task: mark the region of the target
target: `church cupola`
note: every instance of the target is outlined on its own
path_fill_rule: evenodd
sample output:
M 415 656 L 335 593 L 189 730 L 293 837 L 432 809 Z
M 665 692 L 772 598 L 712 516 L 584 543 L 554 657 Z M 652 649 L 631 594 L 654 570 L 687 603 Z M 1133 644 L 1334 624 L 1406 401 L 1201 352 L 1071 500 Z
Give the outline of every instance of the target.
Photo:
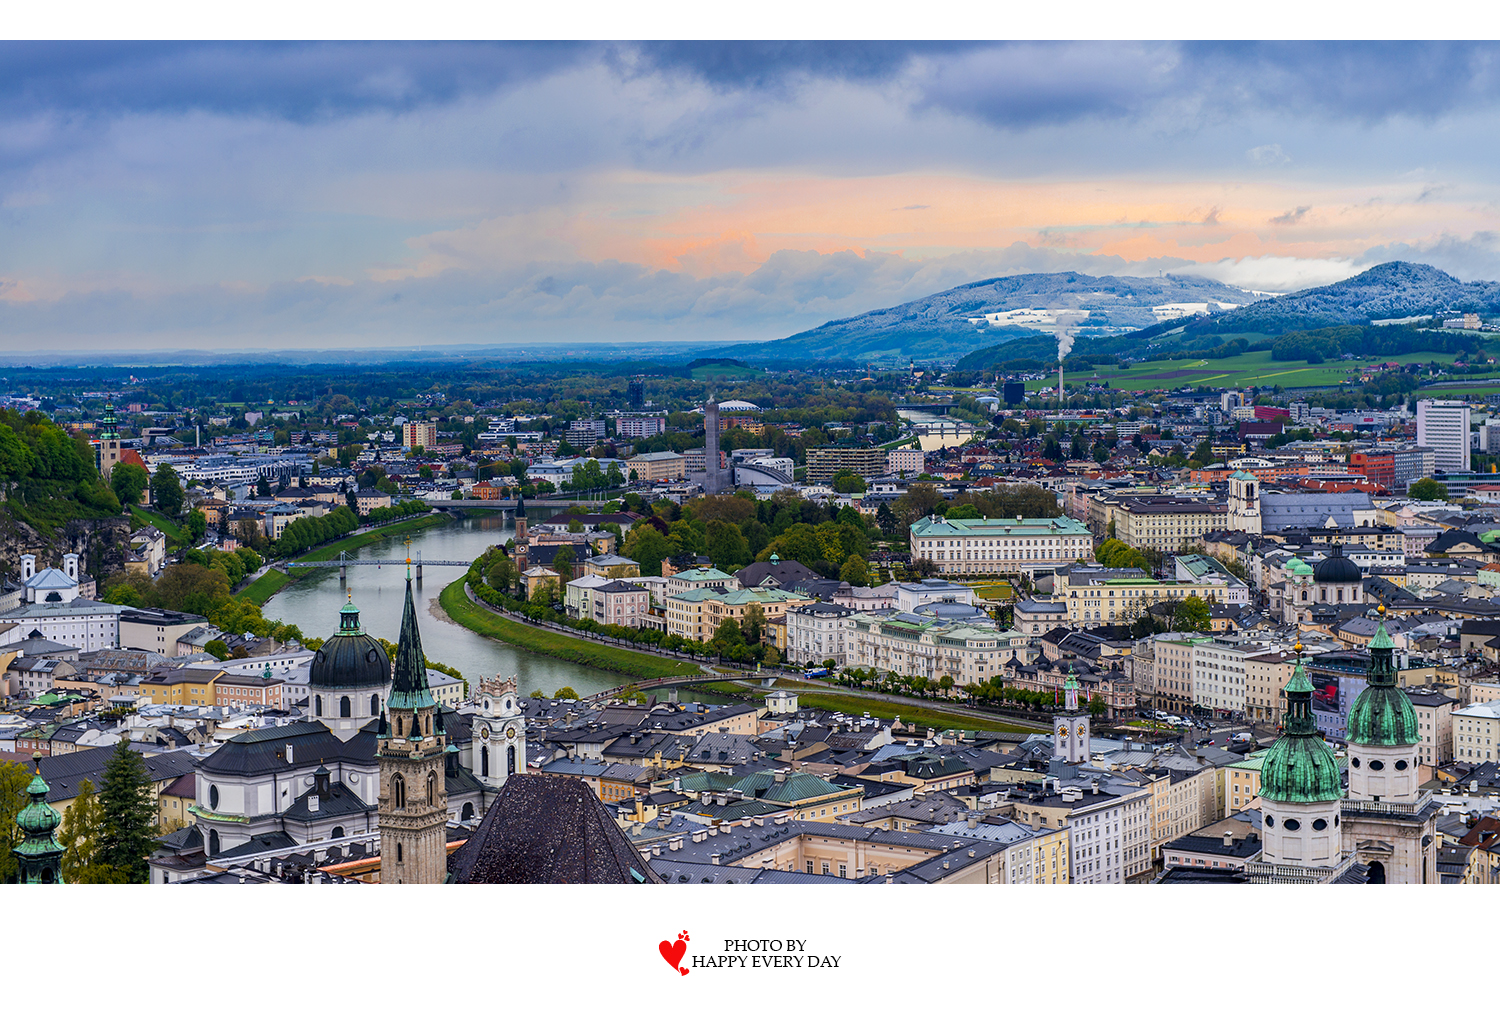
M 1419 790 L 1417 746 L 1421 739 L 1416 712 L 1404 690 L 1398 686 L 1393 641 L 1385 626 L 1384 605 L 1377 608 L 1378 630 L 1369 643 L 1370 661 L 1366 674 L 1367 686 L 1356 699 L 1348 715 L 1346 735 L 1349 746 L 1349 789 L 1351 798 L 1375 801 L 1408 801 L 1414 799 Z
M 62 882 L 61 865 L 64 849 L 56 839 L 55 833 L 62 820 L 60 814 L 46 800 L 50 787 L 40 775 L 40 755 L 34 755 L 34 776 L 26 790 L 31 802 L 21 809 L 14 819 L 22 834 L 21 842 L 11 850 L 18 863 L 18 882 L 25 884 L 54 884 Z
M 1334 867 L 1343 861 L 1339 805 L 1343 795 L 1339 764 L 1318 730 L 1312 711 L 1313 686 L 1307 676 L 1301 655 L 1304 647 L 1300 643 L 1293 647 L 1299 659 L 1285 689 L 1284 732 L 1267 753 L 1262 764 L 1261 779 L 1263 859 L 1268 862 L 1309 867 Z

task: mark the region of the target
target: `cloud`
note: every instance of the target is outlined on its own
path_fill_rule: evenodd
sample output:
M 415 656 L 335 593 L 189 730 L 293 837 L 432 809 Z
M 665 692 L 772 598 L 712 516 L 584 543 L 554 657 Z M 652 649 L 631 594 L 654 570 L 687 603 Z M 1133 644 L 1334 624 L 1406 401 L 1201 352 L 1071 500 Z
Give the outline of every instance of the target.
M 1369 265 L 1398 260 L 1425 263 L 1447 272 L 1463 281 L 1488 281 L 1500 279 L 1500 233 L 1493 231 L 1477 231 L 1465 239 L 1446 232 L 1434 239 L 1409 243 L 1399 242 L 1371 247 L 1363 253 L 1361 260 Z
M 1268 144 L 1249 149 L 1245 154 L 1250 161 L 1261 166 L 1272 166 L 1288 163 L 1292 160 L 1283 151 L 1279 144 Z
M 1304 258 L 1266 256 L 1223 260 L 1216 262 L 1190 265 L 1177 269 L 1176 274 L 1204 277 L 1240 288 L 1260 292 L 1284 293 L 1333 283 L 1352 276 L 1378 262 L 1366 259 Z
M 1301 222 L 1307 213 L 1311 210 L 1311 206 L 1303 205 L 1268 220 L 1271 224 L 1282 225 L 1293 225 Z

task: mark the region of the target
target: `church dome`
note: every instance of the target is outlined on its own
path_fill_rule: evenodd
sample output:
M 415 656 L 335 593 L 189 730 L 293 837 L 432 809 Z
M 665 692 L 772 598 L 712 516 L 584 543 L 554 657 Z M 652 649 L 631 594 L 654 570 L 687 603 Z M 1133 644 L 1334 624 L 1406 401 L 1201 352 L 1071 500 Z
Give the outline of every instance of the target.
M 1368 685 L 1356 699 L 1348 716 L 1346 734 L 1349 743 L 1367 745 L 1414 745 L 1420 740 L 1417 717 L 1408 696 L 1396 683 L 1393 656 L 1394 645 L 1382 621 L 1370 643 L 1371 662 L 1367 676 Z
M 1342 546 L 1334 543 L 1327 558 L 1317 564 L 1313 570 L 1314 580 L 1319 583 L 1340 584 L 1356 584 L 1361 582 L 1363 577 L 1359 568 L 1354 562 L 1343 556 Z
M 350 602 L 340 610 L 340 629 L 327 639 L 316 653 L 310 666 L 309 683 L 311 687 L 334 688 L 383 688 L 391 679 L 390 661 L 386 651 L 376 639 L 364 633 L 360 625 L 358 608 Z
M 1300 660 L 1285 688 L 1287 701 L 1285 732 L 1269 750 L 1262 764 L 1260 794 L 1266 800 L 1279 803 L 1311 803 L 1337 800 L 1343 796 L 1339 767 L 1331 751 L 1318 733 L 1311 712 L 1311 697 L 1314 689 Z

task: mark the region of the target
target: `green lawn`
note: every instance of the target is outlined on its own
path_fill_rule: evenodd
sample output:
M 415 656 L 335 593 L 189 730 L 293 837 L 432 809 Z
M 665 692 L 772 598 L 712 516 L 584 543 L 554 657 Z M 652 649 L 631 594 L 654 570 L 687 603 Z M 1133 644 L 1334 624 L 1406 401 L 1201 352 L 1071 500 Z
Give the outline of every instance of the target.
M 1014 595 L 1014 591 L 1010 584 L 1005 582 L 1000 582 L 974 587 L 976 597 L 986 600 L 1000 600 L 1011 599 Z
M 287 585 L 295 580 L 286 573 L 275 569 L 271 569 L 248 585 L 236 595 L 250 600 L 258 605 L 262 606 L 273 596 Z
M 188 536 L 177 523 L 156 512 L 134 504 L 130 509 L 132 516 L 144 525 L 154 525 L 172 540 L 180 544 L 188 542 Z
M 1262 385 L 1288 388 L 1339 385 L 1351 376 L 1350 372 L 1381 362 L 1452 363 L 1455 354 L 1419 353 L 1385 356 L 1361 360 L 1310 364 L 1305 361 L 1273 361 L 1269 349 L 1227 358 L 1211 360 L 1193 358 L 1131 364 L 1127 368 L 1101 367 L 1068 375 L 1065 379 L 1081 384 L 1094 379 L 1108 382 L 1112 388 L 1124 391 L 1145 391 L 1203 385 L 1211 387 Z M 1055 376 L 1026 382 L 1029 391 L 1055 385 Z
M 664 658 L 568 636 L 549 630 L 535 628 L 500 616 L 469 600 L 464 591 L 465 579 L 460 578 L 444 588 L 439 595 L 439 603 L 452 620 L 477 633 L 503 641 L 532 652 L 645 680 L 700 674 L 701 669 L 697 664 Z
M 446 513 L 418 516 L 362 534 L 346 537 L 316 548 L 295 559 L 299 561 L 322 561 L 337 558 L 340 552 L 351 552 L 361 548 L 382 542 L 392 537 L 448 523 L 452 520 Z

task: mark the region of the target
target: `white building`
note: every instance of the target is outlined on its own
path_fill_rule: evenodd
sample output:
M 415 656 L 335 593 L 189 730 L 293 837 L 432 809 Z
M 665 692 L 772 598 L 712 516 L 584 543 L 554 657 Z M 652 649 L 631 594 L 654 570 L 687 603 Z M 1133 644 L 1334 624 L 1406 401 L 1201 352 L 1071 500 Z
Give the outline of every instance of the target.
M 951 520 L 931 515 L 911 524 L 912 560 L 925 559 L 936 562 L 938 572 L 957 575 L 987 575 L 1051 573 L 1063 565 L 1093 556 L 1093 539 L 1085 524 L 1069 517 L 1024 519 L 979 519 Z
M 819 602 L 789 609 L 785 616 L 787 632 L 787 660 L 817 664 L 830 659 L 840 668 L 848 663 L 848 641 L 854 627 L 855 609 L 830 603 Z
M 0 615 L 0 625 L 11 623 L 15 624 L 1 637 L 13 642 L 33 637 L 40 637 L 85 651 L 119 648 L 120 613 L 124 610 L 122 606 L 77 597 L 67 602 L 56 601 L 28 603 Z
M 1454 761 L 1461 763 L 1493 762 L 1500 758 L 1500 701 L 1488 701 L 1453 710 L 1451 715 Z
M 1466 402 L 1445 400 L 1419 400 L 1417 404 L 1417 445 L 1433 449 L 1435 467 L 1445 471 L 1467 471 L 1471 469 L 1470 446 L 1470 411 Z

